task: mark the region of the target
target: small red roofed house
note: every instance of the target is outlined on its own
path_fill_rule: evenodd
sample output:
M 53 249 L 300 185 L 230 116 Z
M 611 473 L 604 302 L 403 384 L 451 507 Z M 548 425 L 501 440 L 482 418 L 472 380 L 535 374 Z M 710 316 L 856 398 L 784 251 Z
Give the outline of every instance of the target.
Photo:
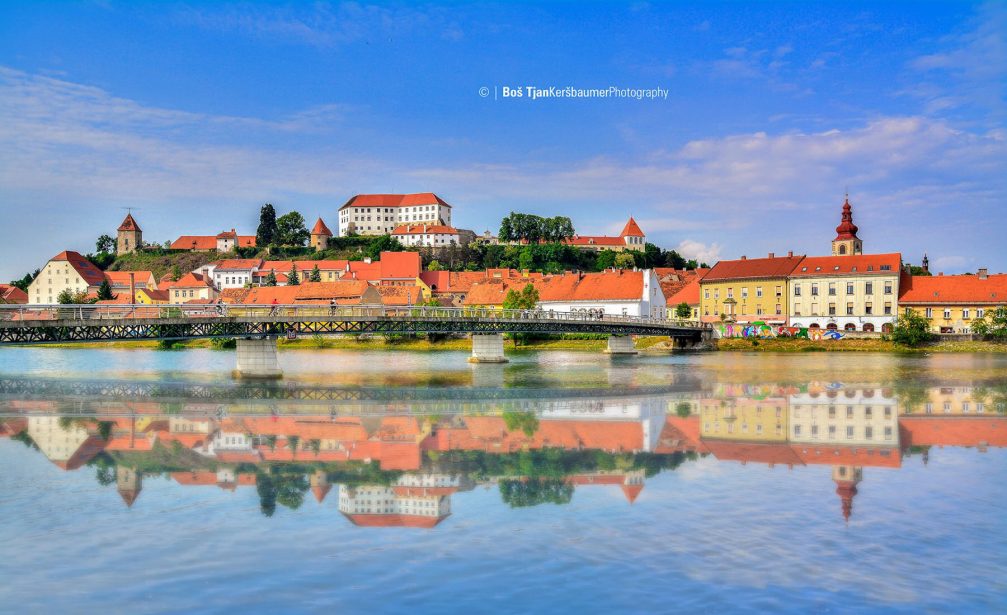
M 105 279 L 105 274 L 100 269 L 77 252 L 63 251 L 49 260 L 29 286 L 28 293 L 29 302 L 35 304 L 57 304 L 59 296 L 63 291 L 83 294 L 94 293 Z
M 232 252 L 237 247 L 256 247 L 256 235 L 240 235 L 233 229 L 215 235 L 182 235 L 171 244 L 170 248 L 174 250 L 186 250 L 198 252 L 207 252 L 215 250 L 219 252 Z
M 176 281 L 162 282 L 159 290 L 168 291 L 168 300 L 170 304 L 182 304 L 192 301 L 211 301 L 219 298 L 219 292 L 213 284 L 209 274 L 194 273 L 190 272 L 185 274 Z
M 28 294 L 24 291 L 17 287 L 5 284 L 0 284 L 0 304 L 28 304 Z
M 1007 306 L 1007 274 L 988 274 L 987 269 L 980 269 L 976 275 L 955 275 L 913 276 L 903 274 L 899 290 L 899 306 L 902 311 L 911 311 L 930 320 L 932 333 L 971 333 L 971 326 L 974 320 L 999 307 Z
M 598 236 L 575 235 L 562 243 L 580 248 L 598 251 L 609 250 L 620 252 L 626 250 L 644 251 L 646 244 L 646 237 L 642 230 L 631 215 L 618 237 Z

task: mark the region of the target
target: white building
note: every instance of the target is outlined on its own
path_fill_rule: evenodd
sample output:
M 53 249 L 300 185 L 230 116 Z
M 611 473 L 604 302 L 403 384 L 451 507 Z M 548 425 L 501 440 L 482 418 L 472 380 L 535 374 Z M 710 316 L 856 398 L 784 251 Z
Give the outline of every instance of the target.
M 100 269 L 77 252 L 69 251 L 63 251 L 49 260 L 29 286 L 28 291 L 29 302 L 35 304 L 54 304 L 58 302 L 59 294 L 65 290 L 75 293 L 81 293 L 94 292 L 105 279 L 105 275 Z
M 437 224 L 407 224 L 396 227 L 391 233 L 391 237 L 397 240 L 405 246 L 436 247 L 444 247 L 461 245 L 459 231 L 453 227 Z
M 205 269 L 212 279 L 216 287 L 221 290 L 232 288 L 242 288 L 253 283 L 253 278 L 263 265 L 263 261 L 259 259 L 227 259 L 200 268 L 197 273 Z
M 652 269 L 642 270 L 613 270 L 597 273 L 568 274 L 548 277 L 534 283 L 539 290 L 539 308 L 557 312 L 583 312 L 617 316 L 640 316 L 664 319 L 668 316 L 666 301 L 657 276 Z
M 391 234 L 398 226 L 411 224 L 451 225 L 451 206 L 433 193 L 418 193 L 414 194 L 367 194 L 357 195 L 349 199 L 339 210 L 338 232 L 341 237 L 353 233 L 361 235 L 378 235 Z
M 790 441 L 796 443 L 889 446 L 896 446 L 899 442 L 898 415 L 898 403 L 894 394 L 887 390 L 874 387 L 838 387 L 824 392 L 794 394 L 790 396 Z
M 389 487 L 378 485 L 370 485 L 355 487 L 340 485 L 338 509 L 354 524 L 362 526 L 380 526 L 433 527 L 450 514 L 450 495 L 441 491 L 451 491 L 454 487 L 412 487 L 405 485 Z

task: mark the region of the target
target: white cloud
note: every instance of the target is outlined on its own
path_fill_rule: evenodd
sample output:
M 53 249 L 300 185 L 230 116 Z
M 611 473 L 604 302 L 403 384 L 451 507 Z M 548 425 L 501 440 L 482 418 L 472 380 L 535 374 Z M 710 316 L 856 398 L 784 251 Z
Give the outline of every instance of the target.
M 720 259 L 721 247 L 718 243 L 707 244 L 689 239 L 685 239 L 680 242 L 676 248 L 677 252 L 687 259 L 694 259 L 701 263 L 706 263 L 712 266 Z

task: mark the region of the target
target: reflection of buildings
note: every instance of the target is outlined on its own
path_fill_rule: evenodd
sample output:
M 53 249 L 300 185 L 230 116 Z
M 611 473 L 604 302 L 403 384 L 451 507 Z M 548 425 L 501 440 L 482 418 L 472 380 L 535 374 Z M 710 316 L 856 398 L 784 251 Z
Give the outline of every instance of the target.
M 125 404 L 132 416 L 122 416 L 124 404 L 103 403 L 94 418 L 38 415 L 56 410 L 52 402 L 24 401 L 6 403 L 27 416 L 0 420 L 0 435 L 24 440 L 66 471 L 92 464 L 102 485 L 114 485 L 125 503 L 132 507 L 142 493 L 144 473 L 166 473 L 180 487 L 213 486 L 223 490 L 270 495 L 286 507 L 297 507 L 308 490 L 321 505 L 332 489 L 338 493 L 337 508 L 357 525 L 434 527 L 451 513 L 451 495 L 479 483 L 509 485 L 518 506 L 530 501 L 564 503 L 576 488 L 605 485 L 619 489 L 632 504 L 644 488 L 644 477 L 699 454 L 711 454 L 719 460 L 773 466 L 829 465 L 844 516 L 850 515 L 865 468 L 900 468 L 903 450 L 925 455 L 932 446 L 1007 447 L 1005 391 L 963 386 L 894 391 L 875 387 L 812 383 L 804 387 L 767 385 L 716 385 L 711 393 L 678 399 L 661 397 L 543 402 L 537 414 L 517 409 L 530 406 L 487 404 L 482 414 L 409 415 L 393 408 L 384 416 L 295 415 L 215 416 L 219 404 Z M 535 465 L 556 462 L 546 473 Z

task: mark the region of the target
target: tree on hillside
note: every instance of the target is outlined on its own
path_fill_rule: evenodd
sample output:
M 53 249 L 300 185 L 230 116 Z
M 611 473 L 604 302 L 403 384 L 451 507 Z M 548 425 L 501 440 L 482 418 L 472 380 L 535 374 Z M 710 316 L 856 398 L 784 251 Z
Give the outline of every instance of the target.
M 911 310 L 910 312 L 898 317 L 893 327 L 891 336 L 893 341 L 899 344 L 912 347 L 917 346 L 933 339 L 933 335 L 930 331 L 930 319 L 924 317 Z
M 263 285 L 269 287 L 273 287 L 277 286 L 277 279 L 275 274 L 275 270 L 271 269 L 269 273 L 266 277 Z
M 260 208 L 260 219 L 256 235 L 257 246 L 263 248 L 276 242 L 277 228 L 277 222 L 275 209 L 271 204 L 267 203 Z
M 365 255 L 373 260 L 380 258 L 381 252 L 390 251 L 404 251 L 405 247 L 397 240 L 388 235 L 382 235 L 371 240 L 368 244 L 365 250 Z
M 914 265 L 910 265 L 910 275 L 915 276 L 930 276 L 932 275 L 928 270 L 923 268 L 924 267 Z
M 112 292 L 111 286 L 108 279 L 104 279 L 99 286 L 97 293 L 98 300 L 111 300 L 115 298 Z
M 535 215 L 512 212 L 502 220 L 498 236 L 499 240 L 503 242 L 516 241 L 525 241 L 529 243 L 537 243 L 541 240 L 550 243 L 558 243 L 573 236 L 575 232 L 572 221 L 567 217 L 561 216 L 546 218 Z
M 596 270 L 601 271 L 614 267 L 615 263 L 616 251 L 606 249 L 598 252 L 596 262 Z
M 320 282 L 322 281 L 321 277 L 321 273 L 318 265 L 316 264 L 312 270 L 309 277 L 308 281 L 313 282 Z
M 627 252 L 623 252 L 616 255 L 614 261 L 614 266 L 618 269 L 628 269 L 634 267 L 636 264 L 636 260 L 633 254 Z
M 675 307 L 675 312 L 676 316 L 680 319 L 686 319 L 690 317 L 692 311 L 688 303 L 683 301 Z
M 498 240 L 502 242 L 510 242 L 513 238 L 510 218 L 503 218 L 498 234 Z
M 288 274 L 288 278 L 287 285 L 292 286 L 296 286 L 300 284 L 300 277 L 297 269 L 296 262 L 292 262 L 291 272 Z
M 443 270 L 443 266 L 441 264 L 438 260 L 431 260 L 428 265 L 427 268 L 428 271 L 439 271 Z
M 177 264 L 173 264 L 170 271 L 172 281 L 178 281 L 183 275 L 181 267 Z
M 310 234 L 306 227 L 304 219 L 302 215 L 296 211 L 292 211 L 282 216 L 276 220 L 277 233 L 273 243 L 284 246 L 290 246 L 303 247 L 310 237 Z
M 102 234 L 96 241 L 96 249 L 98 253 L 112 253 L 116 251 L 116 241 L 110 236 L 106 234 Z

